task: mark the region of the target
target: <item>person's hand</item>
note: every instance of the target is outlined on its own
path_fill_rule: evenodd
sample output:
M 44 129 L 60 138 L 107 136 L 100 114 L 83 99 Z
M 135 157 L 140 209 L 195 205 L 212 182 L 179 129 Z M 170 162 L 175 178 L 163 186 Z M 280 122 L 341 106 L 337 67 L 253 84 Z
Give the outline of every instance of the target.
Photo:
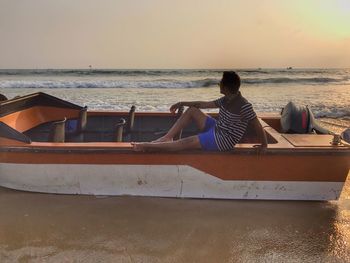
M 175 104 L 170 107 L 170 111 L 171 113 L 175 113 L 175 111 L 181 107 L 181 102 L 179 102 Z
M 256 149 L 258 155 L 262 155 L 266 154 L 267 147 L 268 146 L 263 144 L 260 144 L 252 146 Z

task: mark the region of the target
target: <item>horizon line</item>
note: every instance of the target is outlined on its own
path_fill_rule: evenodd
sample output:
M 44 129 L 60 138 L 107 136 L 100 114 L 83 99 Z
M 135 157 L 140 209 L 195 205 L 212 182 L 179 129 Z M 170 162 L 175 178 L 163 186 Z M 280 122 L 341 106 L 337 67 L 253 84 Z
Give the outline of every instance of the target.
M 163 71 L 170 70 L 243 70 L 247 69 L 251 70 L 276 69 L 286 69 L 290 70 L 297 69 L 350 69 L 350 65 L 349 67 L 290 67 L 286 66 L 288 67 L 247 67 L 217 68 L 111 68 L 95 67 L 77 68 L 62 68 L 60 67 L 54 68 L 2 68 L 0 66 L 0 70 L 165 70 Z

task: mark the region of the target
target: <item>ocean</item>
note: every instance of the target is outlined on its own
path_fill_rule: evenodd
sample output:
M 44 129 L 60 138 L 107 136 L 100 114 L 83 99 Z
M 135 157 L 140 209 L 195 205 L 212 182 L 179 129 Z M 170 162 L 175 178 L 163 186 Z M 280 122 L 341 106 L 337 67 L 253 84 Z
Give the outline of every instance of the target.
M 165 111 L 172 102 L 179 100 L 192 100 L 196 99 L 211 100 L 220 96 L 217 84 L 222 76 L 222 70 L 100 70 L 90 69 L 88 70 L 0 70 L 0 91 L 10 97 L 40 91 L 50 93 L 79 104 L 87 105 L 94 109 L 127 109 L 130 104 L 136 104 L 140 111 L 155 110 Z M 236 69 L 242 80 L 241 91 L 253 104 L 257 112 L 272 112 L 279 111 L 288 101 L 292 100 L 300 104 L 309 105 L 317 117 L 350 117 L 350 69 L 251 69 Z
M 206 69 L 186 70 L 124 70 L 102 69 L 39 69 L 7 70 L 2 69 L 0 73 L 0 93 L 5 94 L 8 98 L 40 91 L 45 92 L 80 105 L 86 105 L 92 110 L 129 110 L 131 105 L 135 105 L 138 111 L 167 111 L 172 104 L 178 101 L 199 100 L 213 100 L 221 96 L 217 85 L 222 75 L 223 70 L 218 69 L 212 70 Z M 289 101 L 293 101 L 299 105 L 308 105 L 316 117 L 321 119 L 326 127 L 333 129 L 338 132 L 350 125 L 350 69 L 236 69 L 237 73 L 241 76 L 242 82 L 241 92 L 253 105 L 257 112 L 279 112 Z
M 75 196 L 29 193 L 0 188 L 0 262 L 350 262 L 350 179 L 347 180 L 340 201 L 332 202 L 259 201 L 174 199 L 164 198 Z M 87 105 L 90 110 L 127 110 L 135 104 L 138 111 L 168 111 L 170 105 L 178 101 L 203 100 L 213 100 L 220 97 L 218 85 L 223 70 L 140 70 L 84 69 L 78 70 L 33 69 L 29 70 L 0 70 L 0 92 L 10 98 L 36 92 L 45 92 L 80 105 Z M 257 112 L 279 112 L 290 100 L 300 105 L 307 105 L 324 126 L 336 132 L 340 132 L 350 127 L 350 69 L 236 69 L 242 79 L 241 93 L 250 101 Z

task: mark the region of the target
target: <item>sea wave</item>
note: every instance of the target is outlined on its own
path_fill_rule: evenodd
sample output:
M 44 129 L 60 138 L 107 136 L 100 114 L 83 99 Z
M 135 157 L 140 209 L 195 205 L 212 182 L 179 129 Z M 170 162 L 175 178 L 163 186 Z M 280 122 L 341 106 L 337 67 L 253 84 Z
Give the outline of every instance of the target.
M 247 78 L 243 79 L 243 83 L 250 84 L 288 84 L 292 83 L 299 84 L 326 84 L 331 83 L 346 84 L 350 84 L 349 81 L 349 77 L 338 78 L 322 77 L 301 77 L 297 78 L 283 77 L 278 77 L 276 78 Z
M 216 85 L 219 80 L 207 78 L 198 80 L 190 81 L 168 80 L 164 79 L 160 80 L 142 81 L 104 80 L 75 81 L 40 81 L 42 80 L 28 81 L 22 80 L 0 81 L 0 88 L 64 88 L 168 88 L 172 89 L 181 88 L 191 88 L 210 87 Z
M 317 108 L 317 106 L 316 106 L 313 112 L 316 118 L 339 118 L 350 119 L 350 110 L 345 108 L 340 108 L 331 109 Z
M 199 74 L 203 74 L 222 73 L 222 70 L 160 70 L 123 70 L 101 69 L 71 69 L 73 70 L 65 69 L 48 69 L 46 70 L 0 70 L 0 76 L 105 76 L 163 76 L 172 75 L 177 76 Z
M 118 80 L 101 79 L 73 80 L 6 80 L 0 81 L 0 88 L 170 88 L 174 89 L 179 88 L 192 88 L 215 87 L 219 82 L 220 78 L 207 78 L 191 80 L 185 80 L 170 78 L 172 79 L 161 78 L 163 79 L 154 79 L 142 80 L 138 79 L 128 80 L 124 79 Z M 286 84 L 311 85 L 334 84 L 350 85 L 349 78 L 242 78 L 242 83 L 249 85 L 274 85 L 279 84 L 281 85 Z

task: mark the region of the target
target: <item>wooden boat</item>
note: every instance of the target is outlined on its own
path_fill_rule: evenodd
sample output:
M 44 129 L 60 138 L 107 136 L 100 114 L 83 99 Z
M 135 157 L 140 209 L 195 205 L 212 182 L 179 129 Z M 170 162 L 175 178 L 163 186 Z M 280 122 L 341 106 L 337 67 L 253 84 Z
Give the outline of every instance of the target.
M 301 134 L 281 134 L 280 117 L 275 115 L 263 114 L 259 118 L 268 136 L 268 149 L 265 155 L 259 155 L 254 146 L 257 142 L 255 134 L 249 128 L 243 139 L 232 152 L 206 152 L 198 150 L 178 152 L 134 152 L 129 141 L 149 141 L 158 137 L 172 125 L 178 116 L 170 113 L 150 112 L 117 112 L 89 111 L 85 108 L 43 93 L 33 94 L 0 102 L 0 186 L 14 189 L 37 192 L 64 194 L 115 195 L 159 196 L 164 197 L 239 199 L 311 200 L 334 200 L 338 199 L 350 168 L 350 149 L 344 145 L 332 145 L 333 135 Z M 183 138 L 197 132 L 193 125 L 182 131 Z M 117 132 L 123 124 L 121 118 L 127 120 L 123 135 Z

